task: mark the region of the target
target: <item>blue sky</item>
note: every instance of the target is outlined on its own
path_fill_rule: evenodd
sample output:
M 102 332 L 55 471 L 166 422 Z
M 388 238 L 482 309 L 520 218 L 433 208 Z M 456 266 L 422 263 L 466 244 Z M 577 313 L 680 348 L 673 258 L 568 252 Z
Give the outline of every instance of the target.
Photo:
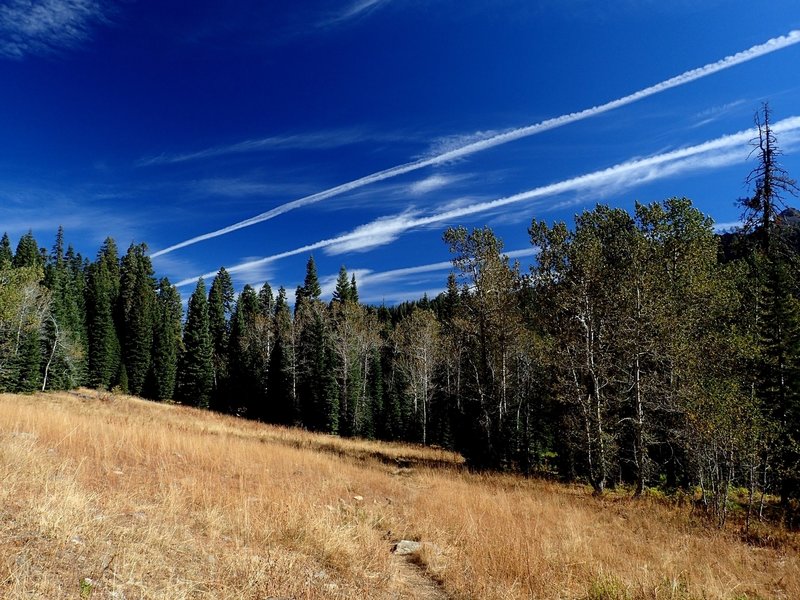
M 389 304 L 442 290 L 450 257 L 440 235 L 448 225 L 492 226 L 523 266 L 532 260 L 526 229 L 532 219 L 565 220 L 598 202 L 624 207 L 684 195 L 723 226 L 738 221 L 737 199 L 747 194 L 749 128 L 762 101 L 770 102 L 786 169 L 800 179 L 800 5 L 796 0 L 774 0 L 756 15 L 750 0 L 609 0 L 306 0 L 302 2 L 126 0 L 1 0 L 0 13 L 0 228 L 15 240 L 30 228 L 42 246 L 51 246 L 59 223 L 78 250 L 92 258 L 105 236 L 112 235 L 123 250 L 133 241 L 148 243 L 158 276 L 168 276 L 188 296 L 197 276 L 215 272 L 222 264 L 232 271 L 236 288 L 265 281 L 292 291 L 302 281 L 306 259 L 313 252 L 323 282 L 332 282 L 342 264 L 357 276 L 363 301 Z

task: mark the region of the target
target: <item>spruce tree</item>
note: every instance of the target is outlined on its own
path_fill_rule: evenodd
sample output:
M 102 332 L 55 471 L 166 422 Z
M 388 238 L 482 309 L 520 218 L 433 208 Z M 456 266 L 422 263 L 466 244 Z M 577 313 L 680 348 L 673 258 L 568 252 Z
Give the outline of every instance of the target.
M 122 358 L 126 371 L 129 392 L 134 395 L 142 395 L 151 364 L 153 345 L 154 311 L 156 298 L 155 293 L 155 284 L 151 262 L 146 253 L 147 249 L 145 244 L 132 244 L 121 261 L 120 278 L 119 311 L 120 318 Z
M 7 233 L 4 233 L 0 242 L 0 268 L 5 263 L 10 265 L 13 260 L 13 253 L 11 249 L 10 241 Z
M 238 298 L 231 321 L 231 330 L 229 346 L 230 355 L 228 359 L 231 377 L 231 404 L 234 412 L 253 418 L 261 418 L 263 414 L 263 399 L 261 377 L 261 370 L 258 359 L 256 324 L 259 309 L 257 296 L 254 289 L 248 284 L 243 289 Z
M 331 340 L 325 307 L 320 300 L 321 290 L 313 257 L 310 257 L 307 263 L 304 284 L 297 289 L 295 307 L 295 323 L 299 331 L 296 356 L 297 374 L 297 399 L 303 424 L 311 429 L 333 433 L 338 433 L 339 416 L 339 402 L 337 386 L 333 373 Z
M 121 350 L 114 317 L 119 295 L 120 280 L 119 263 L 116 242 L 111 238 L 107 238 L 98 253 L 96 261 L 89 266 L 86 298 L 89 357 L 88 374 L 88 381 L 91 386 L 108 389 L 119 382 L 121 362 Z
M 800 316 L 798 268 L 800 264 L 797 253 L 787 242 L 787 232 L 779 227 L 778 217 L 785 195 L 798 195 L 799 188 L 778 161 L 781 154 L 771 123 L 771 111 L 766 103 L 755 117 L 758 134 L 752 141 L 757 162 L 746 181 L 753 187 L 753 196 L 740 200 L 745 228 L 756 240 L 748 260 L 751 271 L 751 297 L 756 299 L 751 315 L 758 333 L 758 351 L 752 376 L 755 390 L 763 407 L 763 414 L 772 428 L 772 453 L 773 471 L 777 473 L 777 487 L 784 507 L 788 508 L 791 499 L 800 497 L 800 441 L 796 438 L 800 427 L 800 387 L 798 379 Z
M 183 336 L 184 353 L 180 362 L 177 393 L 178 399 L 186 404 L 205 408 L 209 407 L 213 381 L 212 346 L 209 323 L 208 305 L 204 280 L 200 278 L 188 304 L 187 318 Z
M 44 285 L 50 290 L 51 305 L 49 318 L 45 320 L 43 333 L 44 349 L 44 385 L 49 389 L 69 389 L 80 384 L 83 379 L 85 354 L 86 350 L 83 341 L 85 337 L 85 328 L 82 311 L 82 302 L 83 289 L 75 289 L 70 265 L 64 250 L 64 237 L 63 228 L 59 227 L 54 245 L 45 267 Z
M 16 383 L 14 391 L 22 393 L 30 393 L 40 390 L 42 383 L 42 374 L 41 370 L 42 356 L 42 348 L 39 329 L 35 328 L 23 333 L 20 340 L 20 346 L 17 354 L 12 362 L 12 370 L 16 375 Z
M 335 289 L 332 296 L 331 305 L 337 304 L 335 303 L 343 304 L 351 301 L 352 293 L 352 289 L 345 266 L 341 266 L 338 275 Z
M 272 421 L 284 424 L 294 424 L 299 416 L 294 394 L 294 384 L 296 375 L 292 316 L 287 301 L 285 288 L 280 286 L 274 308 L 274 320 L 275 340 L 274 347 L 270 356 L 267 381 L 268 397 L 267 418 Z
M 225 410 L 230 401 L 229 376 L 229 354 L 230 320 L 232 315 L 234 303 L 234 287 L 230 276 L 224 267 L 221 266 L 211 286 L 208 298 L 209 324 L 212 346 L 213 380 L 212 407 L 216 410 Z
M 167 278 L 162 278 L 159 283 L 156 300 L 153 348 L 153 359 L 151 369 L 151 381 L 149 393 L 156 400 L 174 399 L 177 376 L 178 360 L 182 346 L 181 333 L 182 305 L 180 295 L 176 287 L 171 284 Z
M 295 313 L 302 308 L 303 304 L 313 300 L 319 300 L 321 295 L 321 288 L 319 282 L 316 266 L 312 255 L 307 261 L 306 272 L 303 285 L 298 287 L 296 291 Z
M 75 353 L 75 373 L 77 385 L 86 385 L 88 358 L 88 340 L 86 306 L 87 268 L 80 253 L 76 253 L 73 247 L 68 245 L 65 255 L 66 270 L 67 274 L 63 300 L 65 321 L 63 325 L 70 333 Z
M 26 267 L 43 267 L 42 257 L 37 243 L 30 230 L 20 238 L 13 259 L 13 265 L 15 268 Z
M 264 282 L 258 294 L 258 301 L 260 314 L 266 318 L 272 318 L 275 310 L 275 301 L 272 289 L 268 282 Z

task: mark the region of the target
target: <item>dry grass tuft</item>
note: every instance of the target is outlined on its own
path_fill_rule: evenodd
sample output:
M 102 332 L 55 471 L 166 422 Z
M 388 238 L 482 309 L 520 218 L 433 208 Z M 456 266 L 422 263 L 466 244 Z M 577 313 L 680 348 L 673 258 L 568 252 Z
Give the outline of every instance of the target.
M 459 469 L 461 458 L 441 450 L 341 439 L 258 424 L 202 411 L 83 390 L 75 393 L 0 397 L 0 596 L 7 598 L 447 598 L 565 598 L 595 600 L 800 598 L 800 564 L 797 535 L 765 530 L 757 532 L 760 544 L 692 522 L 688 508 L 653 499 L 593 498 L 585 489 L 498 475 L 474 475 Z M 399 538 L 425 541 L 414 562 L 393 560 L 389 548 Z

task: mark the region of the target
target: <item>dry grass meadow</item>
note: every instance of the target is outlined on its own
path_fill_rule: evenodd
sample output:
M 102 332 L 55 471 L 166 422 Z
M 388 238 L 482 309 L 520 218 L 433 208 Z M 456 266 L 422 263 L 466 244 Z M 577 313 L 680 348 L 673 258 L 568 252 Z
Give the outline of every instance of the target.
M 506 476 L 471 474 L 460 468 L 460 457 L 432 449 L 344 440 L 258 424 L 182 407 L 81 390 L 73 393 L 0 397 L 0 598 L 215 598 L 443 598 L 651 600 L 800 598 L 800 537 L 782 532 L 761 532 L 762 544 L 744 543 L 735 526 L 722 532 L 709 526 L 686 506 L 659 498 L 592 497 L 586 489 Z M 391 555 L 392 543 L 402 539 L 422 541 L 422 549 L 408 560 Z

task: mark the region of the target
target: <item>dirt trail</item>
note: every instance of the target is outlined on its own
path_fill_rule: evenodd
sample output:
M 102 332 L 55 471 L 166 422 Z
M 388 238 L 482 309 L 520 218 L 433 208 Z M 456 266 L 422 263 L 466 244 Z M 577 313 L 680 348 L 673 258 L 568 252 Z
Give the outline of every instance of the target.
M 393 572 L 392 585 L 395 599 L 436 600 L 448 600 L 449 596 L 445 592 L 440 584 L 426 573 L 424 566 L 419 563 L 419 557 L 415 554 L 398 554 L 392 553 Z

